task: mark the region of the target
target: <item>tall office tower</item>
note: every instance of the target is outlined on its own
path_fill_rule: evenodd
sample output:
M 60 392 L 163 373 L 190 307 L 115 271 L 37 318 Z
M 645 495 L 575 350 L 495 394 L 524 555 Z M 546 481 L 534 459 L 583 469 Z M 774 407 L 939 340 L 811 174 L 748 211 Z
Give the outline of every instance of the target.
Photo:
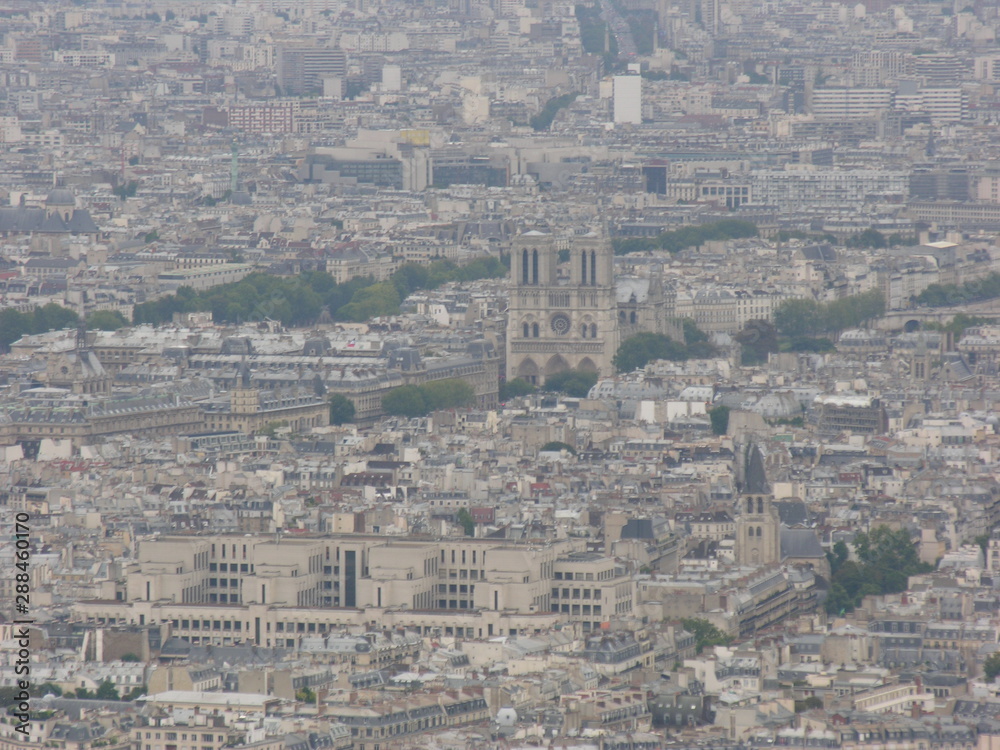
M 277 82 L 284 94 L 298 95 L 323 91 L 323 82 L 324 78 L 343 77 L 346 73 L 346 55 L 341 49 L 296 46 L 282 48 L 279 53 L 277 64 Z
M 613 121 L 617 124 L 621 123 L 642 124 L 642 94 L 641 89 L 642 79 L 640 75 L 626 75 L 613 77 L 613 106 L 614 110 Z
M 558 250 L 552 235 L 534 231 L 518 236 L 512 252 L 512 284 L 509 306 L 507 341 L 508 378 L 522 378 L 534 384 L 542 384 L 548 377 L 571 368 L 608 374 L 612 371 L 612 359 L 618 347 L 618 320 L 611 245 L 605 239 L 592 235 L 574 238 L 569 247 L 570 276 L 567 284 L 557 281 Z

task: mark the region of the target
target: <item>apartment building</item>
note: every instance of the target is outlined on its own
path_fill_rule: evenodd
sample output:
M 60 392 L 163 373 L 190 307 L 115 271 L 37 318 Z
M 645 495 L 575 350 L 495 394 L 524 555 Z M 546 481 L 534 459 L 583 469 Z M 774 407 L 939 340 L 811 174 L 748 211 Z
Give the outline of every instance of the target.
M 355 750 L 365 750 L 395 746 L 399 738 L 447 728 L 486 721 L 489 717 L 489 707 L 480 689 L 449 690 L 429 695 L 413 696 L 401 701 L 396 695 L 387 701 L 384 694 L 363 692 L 349 694 L 350 702 L 343 704 L 327 704 L 324 714 L 350 728 Z
M 834 119 L 846 119 L 870 116 L 891 109 L 893 102 L 893 92 L 886 88 L 837 88 L 817 89 L 813 91 L 811 112 L 818 117 Z
M 346 58 L 343 50 L 317 47 L 294 46 L 281 48 L 278 53 L 277 68 L 277 81 L 283 93 L 293 95 L 322 91 L 324 77 L 343 77 L 346 73 Z

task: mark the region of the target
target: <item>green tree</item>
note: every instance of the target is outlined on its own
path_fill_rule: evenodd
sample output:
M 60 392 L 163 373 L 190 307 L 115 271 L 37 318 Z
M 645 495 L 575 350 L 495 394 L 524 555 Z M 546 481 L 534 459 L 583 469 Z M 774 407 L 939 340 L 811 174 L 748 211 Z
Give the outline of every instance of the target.
M 741 346 L 741 364 L 746 365 L 756 365 L 768 362 L 768 355 L 779 350 L 777 335 L 774 325 L 764 319 L 749 320 L 742 330 L 736 334 L 736 340 Z
M 1000 676 L 1000 652 L 992 654 L 985 659 L 983 665 L 984 676 L 988 682 L 992 683 L 999 674 Z
M 467 508 L 462 508 L 458 511 L 457 518 L 458 523 L 463 527 L 465 535 L 471 537 L 475 536 L 475 522 Z
M 597 381 L 597 373 L 577 370 L 569 370 L 546 377 L 543 390 L 551 392 L 560 392 L 572 397 L 585 398 Z
M 98 687 L 94 696 L 97 700 L 114 701 L 120 700 L 120 696 L 118 691 L 113 682 L 109 680 L 104 680 Z
M 920 561 L 917 549 L 906 529 L 893 530 L 883 525 L 866 532 L 858 532 L 853 543 L 856 560 L 843 559 L 832 574 L 831 587 L 826 606 L 829 613 L 851 612 L 865 596 L 900 592 L 906 589 L 909 576 L 932 571 L 934 567 Z
M 687 347 L 662 334 L 644 332 L 633 335 L 622 342 L 613 358 L 613 363 L 617 371 L 622 373 L 629 372 L 645 367 L 650 361 L 661 360 L 683 361 L 689 357 Z
M 78 322 L 78 316 L 71 310 L 62 307 L 54 303 L 49 303 L 44 306 L 35 308 L 29 312 L 22 312 L 9 308 L 0 311 L 0 350 L 5 350 L 24 335 L 43 333 L 49 331 L 75 327 Z
M 120 312 L 109 310 L 99 310 L 91 314 L 87 319 L 87 328 L 94 330 L 114 331 L 129 325 L 129 323 Z
M 803 699 L 794 701 L 794 709 L 797 714 L 807 710 L 823 708 L 823 699 L 817 696 L 810 696 Z
M 75 698 L 80 699 L 92 700 L 95 696 L 94 692 L 84 687 L 80 687 L 75 690 Z
M 534 393 L 536 389 L 531 383 L 521 378 L 516 378 L 512 380 L 506 381 L 500 385 L 499 394 L 499 401 L 505 402 L 518 397 Z
M 468 405 L 475 400 L 475 390 L 464 380 L 454 378 L 424 383 L 419 387 L 427 412 L 442 409 L 460 408 Z
M 982 534 L 984 535 L 979 535 L 974 538 L 974 543 L 980 547 L 984 556 L 984 560 L 988 553 L 988 548 L 989 544 L 990 536 L 989 534 Z
M 540 112 L 532 117 L 529 122 L 530 126 L 536 131 L 547 130 L 551 124 L 559 110 L 569 106 L 580 95 L 576 92 L 573 92 L 549 99 Z
M 123 200 L 127 198 L 133 197 L 136 195 L 138 187 L 138 182 L 134 180 L 127 182 L 126 184 L 114 187 L 112 193 Z
M 675 253 L 687 248 L 701 245 L 705 242 L 754 237 L 759 233 L 756 225 L 747 221 L 732 219 L 726 219 L 698 226 L 686 226 L 676 230 L 662 233 L 656 237 L 637 237 L 617 238 L 612 241 L 615 254 L 626 254 L 636 252 L 647 252 L 653 250 L 664 250 Z
M 338 425 L 353 422 L 356 410 L 353 402 L 345 396 L 338 393 L 333 393 L 329 398 L 329 411 L 331 424 Z
M 122 662 L 133 663 L 140 662 L 141 658 L 135 653 L 130 652 L 125 654 L 121 657 Z
M 301 702 L 312 704 L 316 703 L 316 695 L 314 691 L 308 687 L 304 687 L 296 691 L 296 699 Z
M 831 574 L 835 574 L 849 558 L 849 549 L 846 543 L 842 539 L 834 544 L 832 550 L 827 552 L 826 556 L 830 566 Z
M 63 690 L 57 685 L 50 682 L 44 682 L 36 688 L 36 692 L 32 693 L 41 696 L 50 695 L 60 696 L 63 694 Z
M 11 308 L 0 310 L 0 350 L 5 351 L 9 349 L 10 345 L 25 335 L 31 332 L 31 320 L 30 316 Z
M 708 335 L 698 327 L 696 321 L 689 318 L 685 318 L 681 320 L 685 344 L 690 345 L 697 343 L 710 341 Z
M 157 241 L 159 237 L 158 231 L 154 230 L 144 235 L 144 243 L 151 243 Z
M 868 228 L 862 232 L 849 238 L 846 243 L 847 247 L 864 248 L 885 248 L 887 244 L 885 236 L 880 232 L 873 228 Z
M 731 642 L 732 638 L 720 630 L 709 621 L 699 618 L 685 618 L 680 621 L 686 631 L 692 634 L 696 640 L 696 653 L 700 654 L 707 647 L 719 645 L 727 645 Z
M 558 441 L 549 441 L 540 448 L 540 451 L 560 451 L 564 450 L 576 456 L 576 449 L 572 446 L 564 442 Z
M 775 327 L 780 334 L 791 339 L 812 337 L 818 334 L 838 332 L 845 329 L 859 326 L 870 320 L 881 316 L 885 309 L 885 299 L 879 290 L 871 291 L 822 304 L 810 299 L 795 299 L 785 300 L 775 309 L 774 316 Z
M 416 417 L 427 415 L 428 411 L 421 389 L 416 386 L 408 385 L 392 389 L 383 396 L 382 403 L 383 409 L 387 414 L 395 416 Z
M 713 434 L 721 436 L 727 434 L 729 421 L 730 408 L 721 404 L 720 406 L 708 410 L 708 413 L 712 428 Z
M 777 330 L 783 335 L 792 337 L 797 336 L 804 336 L 812 333 L 819 328 L 819 306 L 815 301 L 807 299 L 791 299 L 781 303 L 774 311 L 774 320 Z

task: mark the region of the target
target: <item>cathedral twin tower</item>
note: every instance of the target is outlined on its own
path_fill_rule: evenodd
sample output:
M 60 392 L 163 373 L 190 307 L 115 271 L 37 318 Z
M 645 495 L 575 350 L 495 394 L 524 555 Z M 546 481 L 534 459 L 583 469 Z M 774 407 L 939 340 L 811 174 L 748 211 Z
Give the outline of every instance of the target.
M 520 378 L 537 385 L 543 384 L 548 377 L 570 369 L 608 374 L 612 373 L 612 359 L 619 344 L 619 335 L 612 249 L 606 240 L 592 234 L 574 238 L 569 245 L 569 275 L 558 275 L 559 252 L 553 235 L 531 231 L 517 237 L 512 250 L 512 285 L 510 297 L 507 336 L 507 370 L 509 379 Z

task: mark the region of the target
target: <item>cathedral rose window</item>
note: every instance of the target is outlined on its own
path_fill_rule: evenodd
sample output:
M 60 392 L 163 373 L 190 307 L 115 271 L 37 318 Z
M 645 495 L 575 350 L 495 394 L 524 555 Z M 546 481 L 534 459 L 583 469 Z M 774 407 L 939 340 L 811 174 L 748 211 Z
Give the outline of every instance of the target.
M 551 322 L 551 329 L 559 336 L 565 335 L 569 332 L 571 325 L 569 317 L 563 314 L 557 314 L 552 317 Z

